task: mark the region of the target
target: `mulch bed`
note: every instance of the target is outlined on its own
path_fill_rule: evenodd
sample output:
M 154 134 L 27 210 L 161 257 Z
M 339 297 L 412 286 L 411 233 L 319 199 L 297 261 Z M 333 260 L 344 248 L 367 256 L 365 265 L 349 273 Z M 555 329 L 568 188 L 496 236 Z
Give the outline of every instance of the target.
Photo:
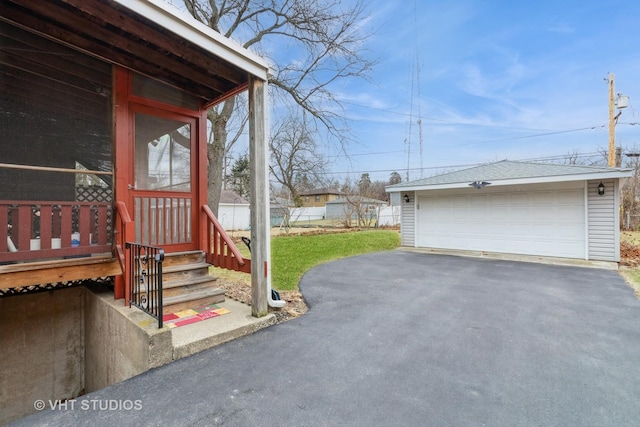
M 273 313 L 279 323 L 301 316 L 307 312 L 308 308 L 300 291 L 278 291 L 281 299 L 287 302 L 283 308 L 273 308 L 269 307 L 269 312 Z M 225 297 L 230 298 L 251 306 L 251 286 L 244 283 L 228 281 L 223 279 L 218 279 L 216 285 L 225 291 Z
M 622 241 L 620 245 L 620 250 L 621 260 L 620 265 L 630 267 L 636 267 L 640 266 L 640 247 L 634 245 L 626 241 Z

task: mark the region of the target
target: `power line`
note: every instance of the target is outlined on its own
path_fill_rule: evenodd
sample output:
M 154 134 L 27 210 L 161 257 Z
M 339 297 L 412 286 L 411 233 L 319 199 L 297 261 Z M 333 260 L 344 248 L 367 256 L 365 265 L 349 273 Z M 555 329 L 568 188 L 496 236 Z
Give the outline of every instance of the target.
M 514 137 L 473 142 L 460 145 L 463 146 L 493 142 L 500 142 L 514 140 L 533 138 L 538 137 L 545 136 L 575 132 L 587 130 L 592 130 L 600 128 L 605 128 L 607 126 L 605 125 L 596 126 L 581 128 L 566 130 L 550 132 Z
M 359 153 L 351 154 L 339 155 L 325 156 L 325 158 L 335 158 L 348 157 L 359 156 L 376 155 L 387 154 L 398 153 L 402 153 L 405 151 L 401 150 L 395 150 L 393 151 L 372 152 L 370 153 Z
M 573 157 L 576 158 L 586 158 L 593 157 L 603 154 L 599 152 L 591 152 L 589 153 L 578 153 L 574 155 L 570 154 L 553 155 L 549 156 L 520 159 L 514 161 L 550 161 L 564 159 Z M 487 162 L 482 162 L 479 163 L 447 165 L 410 168 L 410 171 L 430 170 L 447 169 L 456 169 L 481 165 Z M 368 170 L 328 172 L 323 172 L 322 175 L 329 175 L 352 174 L 394 172 L 404 169 L 402 168 Z
M 423 116 L 420 114 L 419 119 L 447 124 L 463 126 L 482 127 L 495 128 L 509 130 L 536 131 L 536 129 L 524 128 L 515 128 L 490 124 L 471 123 L 447 120 L 439 118 Z M 396 111 L 390 108 L 381 108 L 369 105 L 361 104 L 360 103 L 341 100 L 340 103 L 351 105 L 362 108 L 393 114 L 405 117 L 411 117 L 416 114 L 404 112 Z M 618 122 L 618 124 L 638 125 L 640 122 Z M 604 127 L 604 125 L 592 126 L 595 127 Z M 349 119 L 353 121 L 360 121 L 356 119 Z

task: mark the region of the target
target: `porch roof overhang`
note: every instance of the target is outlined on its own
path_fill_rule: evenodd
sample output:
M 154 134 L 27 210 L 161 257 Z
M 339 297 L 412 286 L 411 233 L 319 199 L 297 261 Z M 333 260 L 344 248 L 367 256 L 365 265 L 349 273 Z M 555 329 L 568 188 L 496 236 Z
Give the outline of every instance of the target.
M 159 80 L 186 91 L 199 98 L 203 106 L 218 102 L 245 89 L 251 77 L 267 81 L 270 66 L 263 59 L 161 0 L 62 0 L 54 1 L 8 0 L 2 2 L 0 19 L 45 36 L 104 60 Z

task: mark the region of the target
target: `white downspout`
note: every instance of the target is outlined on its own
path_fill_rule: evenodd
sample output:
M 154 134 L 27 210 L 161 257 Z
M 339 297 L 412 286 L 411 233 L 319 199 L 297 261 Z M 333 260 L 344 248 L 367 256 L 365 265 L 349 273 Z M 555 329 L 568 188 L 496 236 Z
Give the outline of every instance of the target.
M 286 305 L 286 301 L 282 300 L 276 300 L 272 299 L 272 283 L 271 266 L 271 262 L 269 262 L 267 268 L 267 301 L 269 306 L 273 308 L 281 308 Z M 267 259 L 271 260 L 271 237 L 269 232 L 267 235 Z M 270 223 L 268 229 L 270 230 Z M 271 218 L 268 215 L 267 218 Z

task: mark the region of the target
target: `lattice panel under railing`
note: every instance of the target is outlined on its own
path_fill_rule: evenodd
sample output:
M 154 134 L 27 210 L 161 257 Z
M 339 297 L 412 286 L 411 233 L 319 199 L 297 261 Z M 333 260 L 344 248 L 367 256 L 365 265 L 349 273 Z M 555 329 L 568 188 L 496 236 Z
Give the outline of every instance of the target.
M 107 202 L 111 203 L 113 200 L 112 189 L 108 187 L 94 186 L 76 186 L 76 201 L 83 202 Z
M 97 285 L 108 286 L 113 284 L 113 277 L 99 277 L 101 278 L 83 279 L 69 281 L 23 286 L 5 289 L 0 289 L 0 297 L 33 293 L 53 290 L 85 285 Z

